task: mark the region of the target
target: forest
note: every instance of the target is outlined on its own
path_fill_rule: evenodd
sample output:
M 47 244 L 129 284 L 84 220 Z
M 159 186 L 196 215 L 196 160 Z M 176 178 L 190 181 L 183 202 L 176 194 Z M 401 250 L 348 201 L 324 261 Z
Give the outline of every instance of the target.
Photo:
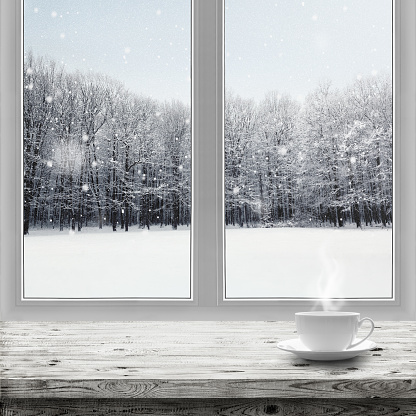
M 113 231 L 121 230 L 128 231 L 130 227 L 169 227 L 190 226 L 191 220 L 191 108 L 179 101 L 161 102 L 129 91 L 120 82 L 99 74 L 70 73 L 52 61 L 29 53 L 25 55 L 23 81 L 23 211 L 24 235 L 31 229 L 45 228 L 81 230 L 85 227 L 112 227 Z M 245 99 L 227 90 L 225 100 L 225 221 L 227 226 L 254 227 L 279 227 L 283 226 L 314 227 L 324 226 L 343 227 L 351 223 L 359 227 L 392 224 L 393 176 L 393 103 L 391 78 L 378 75 L 357 80 L 342 90 L 334 89 L 329 82 L 323 82 L 301 103 L 287 95 L 271 92 L 260 102 Z

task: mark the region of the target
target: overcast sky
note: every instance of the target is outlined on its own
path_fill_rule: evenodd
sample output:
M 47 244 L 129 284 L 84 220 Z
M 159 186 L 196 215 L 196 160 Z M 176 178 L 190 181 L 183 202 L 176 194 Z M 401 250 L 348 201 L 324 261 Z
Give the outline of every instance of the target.
M 30 49 L 37 55 L 46 55 L 55 60 L 67 65 L 68 70 L 94 71 L 109 75 L 123 82 L 131 90 L 163 100 L 178 99 L 190 103 L 190 26 L 191 19 L 190 0 L 25 0 L 24 29 L 24 39 L 25 51 Z
M 301 99 L 323 80 L 331 80 L 336 87 L 341 87 L 352 82 L 358 77 L 363 77 L 381 73 L 391 74 L 392 66 L 392 0 L 226 0 L 226 85 L 230 88 L 246 97 L 262 98 L 266 91 L 275 90 Z
M 392 74 L 392 21 L 391 0 L 226 0 L 226 87 L 246 97 L 261 99 L 267 91 L 274 90 L 302 99 L 323 80 L 331 80 L 336 87 L 347 85 L 357 78 L 379 74 Z M 163 100 L 178 99 L 190 103 L 190 32 L 191 13 L 190 0 L 25 0 L 24 29 L 25 51 L 30 49 L 37 55 L 45 55 L 66 65 L 69 70 L 92 71 L 107 74 L 123 82 L 131 90 Z

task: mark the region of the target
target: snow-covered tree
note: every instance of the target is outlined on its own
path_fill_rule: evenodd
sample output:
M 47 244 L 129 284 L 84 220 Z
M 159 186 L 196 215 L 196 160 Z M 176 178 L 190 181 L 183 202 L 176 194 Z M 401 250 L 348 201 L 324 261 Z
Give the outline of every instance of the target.
M 47 226 L 82 230 L 84 225 L 111 226 L 115 232 L 119 227 L 127 232 L 132 225 L 150 228 L 151 225 L 170 226 L 174 229 L 191 222 L 191 153 L 190 108 L 177 101 L 163 103 L 129 92 L 120 82 L 95 74 L 68 73 L 62 66 L 27 53 L 24 64 L 23 148 L 24 176 L 24 234 L 28 233 L 30 227 Z M 328 83 L 321 84 L 300 104 L 289 96 L 271 92 L 259 104 L 227 92 L 225 102 L 225 225 L 273 227 L 282 225 L 315 226 L 330 225 L 340 227 L 353 222 L 357 226 L 392 223 L 393 163 L 392 87 L 390 79 L 378 76 L 357 81 L 344 89 L 336 90 Z

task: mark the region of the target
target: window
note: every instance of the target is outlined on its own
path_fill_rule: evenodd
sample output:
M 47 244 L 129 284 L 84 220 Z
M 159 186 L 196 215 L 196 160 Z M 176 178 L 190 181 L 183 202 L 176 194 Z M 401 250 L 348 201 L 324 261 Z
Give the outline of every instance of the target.
M 164 1 L 132 0 L 120 2 L 99 2 L 70 1 L 58 3 L 47 0 L 25 0 L 23 14 L 23 234 L 23 272 L 22 293 L 23 299 L 192 299 L 192 284 L 190 272 L 191 176 L 190 52 L 191 0 Z
M 59 319 L 148 319 L 292 319 L 295 311 L 310 308 L 314 303 L 285 300 L 277 304 L 270 301 L 224 301 L 222 279 L 224 266 L 223 163 L 222 139 L 224 130 L 223 75 L 224 52 L 223 29 L 224 8 L 221 1 L 194 0 L 192 4 L 193 21 L 192 56 L 193 114 L 192 118 L 193 148 L 193 201 L 192 214 L 193 234 L 192 270 L 194 278 L 195 302 L 187 304 L 145 304 L 129 300 L 109 302 L 98 301 L 47 302 L 21 301 L 20 263 L 22 236 L 19 211 L 21 204 L 18 177 L 21 165 L 19 140 L 13 140 L 19 135 L 20 101 L 18 96 L 21 39 L 20 32 L 21 6 L 11 0 L 1 1 L 1 90 L 1 189 L 1 303 L 2 319 L 30 319 L 34 320 Z M 396 205 L 400 214 L 395 229 L 397 290 L 397 299 L 393 302 L 369 301 L 347 305 L 369 314 L 376 319 L 414 319 L 416 289 L 414 279 L 415 183 L 414 144 L 411 139 L 415 134 L 414 115 L 415 22 L 416 16 L 415 4 L 411 1 L 397 2 L 396 23 L 396 48 L 400 57 L 396 65 L 396 99 L 400 101 L 395 114 L 399 138 L 396 153 L 399 163 L 395 164 L 398 191 Z M 15 38 L 17 43 L 9 41 Z
M 391 0 L 368 0 L 356 2 L 284 1 L 225 0 L 225 204 L 226 250 L 225 299 L 366 299 L 394 299 L 393 246 L 393 167 L 393 110 L 393 4 Z

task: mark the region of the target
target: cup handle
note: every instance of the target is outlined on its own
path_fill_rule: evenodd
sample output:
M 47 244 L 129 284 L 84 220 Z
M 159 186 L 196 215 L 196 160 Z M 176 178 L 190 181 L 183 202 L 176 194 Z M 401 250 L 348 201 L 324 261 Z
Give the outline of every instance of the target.
M 374 330 L 374 323 L 372 319 L 367 317 L 365 317 L 358 322 L 358 328 L 361 328 L 362 324 L 366 321 L 369 321 L 371 324 L 371 329 L 367 336 L 358 342 L 356 343 L 351 344 L 347 349 L 349 349 L 357 346 L 363 342 L 370 337 Z

